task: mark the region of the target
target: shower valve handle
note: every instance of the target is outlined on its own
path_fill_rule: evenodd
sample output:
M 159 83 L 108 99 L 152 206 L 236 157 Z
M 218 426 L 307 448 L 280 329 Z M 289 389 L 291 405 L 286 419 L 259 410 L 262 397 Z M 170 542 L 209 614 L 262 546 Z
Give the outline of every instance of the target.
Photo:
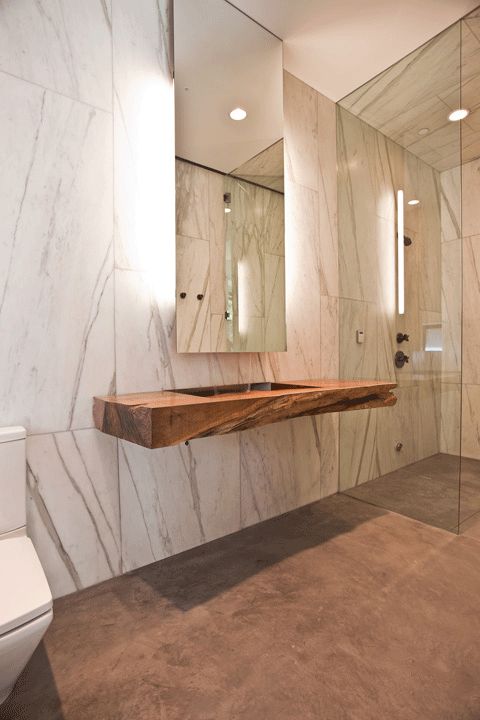
M 399 344 L 405 341 L 409 341 L 409 336 L 408 334 L 399 332 L 396 336 L 396 340 Z
M 395 365 L 398 369 L 403 368 L 404 364 L 409 362 L 409 357 L 402 352 L 404 351 L 397 351 L 395 355 Z

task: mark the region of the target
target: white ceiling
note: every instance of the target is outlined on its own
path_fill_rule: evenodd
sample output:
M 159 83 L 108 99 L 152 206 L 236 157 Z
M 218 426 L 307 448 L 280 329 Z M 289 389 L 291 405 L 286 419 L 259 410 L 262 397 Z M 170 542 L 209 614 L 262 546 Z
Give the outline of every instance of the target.
M 400 59 L 476 7 L 480 0 L 231 0 L 232 4 L 242 10 L 284 40 L 284 64 L 287 70 L 331 99 L 337 101 Z

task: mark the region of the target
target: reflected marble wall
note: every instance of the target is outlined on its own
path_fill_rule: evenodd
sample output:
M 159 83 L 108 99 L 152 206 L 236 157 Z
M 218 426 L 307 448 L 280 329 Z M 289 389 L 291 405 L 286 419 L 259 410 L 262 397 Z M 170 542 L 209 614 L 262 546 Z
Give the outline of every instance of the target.
M 103 436 L 92 429 L 91 402 L 92 395 L 268 379 L 335 377 L 338 372 L 338 290 L 336 220 L 335 105 L 293 77 L 285 75 L 286 176 L 286 272 L 288 353 L 180 355 L 175 349 L 175 187 L 173 91 L 169 47 L 169 8 L 165 0 L 114 0 L 110 2 L 62 0 L 61 6 L 52 0 L 2 4 L 0 75 L 3 101 L 0 111 L 2 173 L 0 203 L 3 237 L 0 247 L 0 425 L 24 423 L 28 431 L 28 519 L 30 531 L 56 597 L 335 492 L 338 478 L 338 416 L 297 420 L 228 437 L 199 440 L 189 446 L 152 452 Z
M 479 368 L 480 346 L 480 328 L 478 320 L 478 310 L 480 303 L 480 214 L 478 203 L 480 188 L 480 160 L 474 160 L 442 174 L 442 256 L 442 310 L 445 348 L 443 353 L 442 382 L 442 432 L 441 443 L 442 451 L 457 454 L 461 451 L 463 456 L 480 460 L 480 373 Z M 461 287 L 463 279 L 463 298 Z
M 441 353 L 425 352 L 425 332 L 427 327 L 441 323 L 441 249 L 440 174 L 373 128 L 339 107 L 337 113 L 339 189 L 340 343 L 340 376 L 345 378 L 390 379 L 398 383 L 397 406 L 383 411 L 372 410 L 367 413 L 348 413 L 340 416 L 340 488 L 347 489 L 438 452 L 440 447 L 441 418 L 440 407 Z M 414 242 L 405 249 L 405 316 L 398 316 L 396 306 L 396 196 L 398 188 L 404 190 L 406 199 L 421 198 L 420 206 L 405 206 L 405 232 Z M 410 363 L 400 370 L 395 369 L 394 356 L 399 347 L 396 342 L 397 332 L 409 333 L 410 341 L 401 348 L 410 356 Z M 365 343 L 357 344 L 356 330 L 363 330 Z M 404 443 L 402 451 L 397 453 L 395 447 L 398 442 Z
M 480 209 L 478 201 L 480 194 L 480 160 L 475 160 L 462 166 L 463 283 L 462 401 L 462 455 L 480 460 L 480 364 L 479 360 L 480 340 L 480 324 L 478 320 L 480 303 Z
M 176 159 L 176 220 L 177 236 L 176 261 L 177 313 L 177 352 L 242 352 L 266 350 L 279 352 L 286 350 L 285 301 L 285 206 L 283 194 Z M 230 194 L 229 213 L 225 213 L 224 193 Z

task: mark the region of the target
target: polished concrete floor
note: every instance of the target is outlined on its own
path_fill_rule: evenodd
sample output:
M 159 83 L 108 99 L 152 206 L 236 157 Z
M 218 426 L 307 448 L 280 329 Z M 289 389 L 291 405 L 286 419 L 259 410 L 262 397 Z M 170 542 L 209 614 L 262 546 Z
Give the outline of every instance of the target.
M 58 601 L 51 628 L 0 714 L 3 720 L 480 720 L 480 543 L 472 538 L 452 534 L 342 495 L 338 495 Z
M 457 456 L 439 453 L 346 491 L 349 496 L 447 530 L 469 534 L 480 537 L 480 461 L 467 458 L 461 459 Z

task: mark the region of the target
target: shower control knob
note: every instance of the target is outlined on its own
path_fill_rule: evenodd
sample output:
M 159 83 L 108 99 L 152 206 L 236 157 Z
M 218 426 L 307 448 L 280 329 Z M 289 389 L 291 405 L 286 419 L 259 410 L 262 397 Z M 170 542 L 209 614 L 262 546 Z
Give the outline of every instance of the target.
M 404 333 L 397 333 L 396 338 L 397 343 L 399 343 L 399 344 L 405 341 L 409 341 L 409 335 Z
M 398 369 L 403 368 L 404 364 L 409 362 L 409 357 L 402 352 L 404 351 L 397 351 L 395 355 L 395 365 Z

